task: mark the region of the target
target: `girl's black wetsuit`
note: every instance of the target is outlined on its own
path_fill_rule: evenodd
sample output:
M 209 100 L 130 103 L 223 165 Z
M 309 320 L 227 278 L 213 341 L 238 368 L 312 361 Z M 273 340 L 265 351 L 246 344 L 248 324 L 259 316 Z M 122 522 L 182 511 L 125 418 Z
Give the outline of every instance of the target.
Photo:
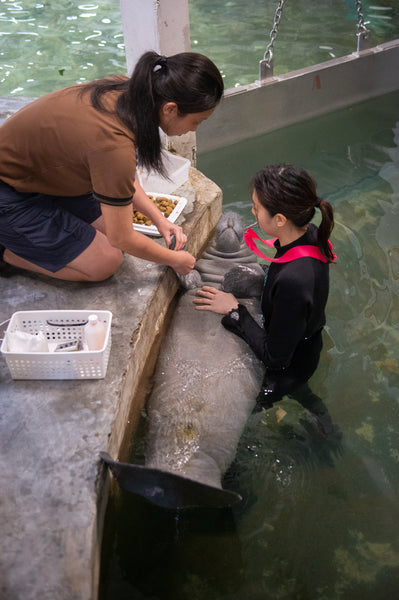
M 329 264 L 310 257 L 304 257 L 285 263 L 271 263 L 265 279 L 265 285 L 261 300 L 264 328 L 257 323 L 243 305 L 239 304 L 238 311 L 232 311 L 222 319 L 222 324 L 228 329 L 245 340 L 257 356 L 267 367 L 261 391 L 258 397 L 256 410 L 267 408 L 287 394 L 293 396 L 308 409 L 316 397 L 310 398 L 308 393 L 309 389 L 306 383 L 317 367 L 322 346 L 321 332 L 325 322 L 325 308 L 329 291 Z M 305 234 L 291 244 L 282 247 L 276 242 L 276 258 L 283 256 L 288 250 L 296 246 L 317 245 L 317 226 L 310 224 Z

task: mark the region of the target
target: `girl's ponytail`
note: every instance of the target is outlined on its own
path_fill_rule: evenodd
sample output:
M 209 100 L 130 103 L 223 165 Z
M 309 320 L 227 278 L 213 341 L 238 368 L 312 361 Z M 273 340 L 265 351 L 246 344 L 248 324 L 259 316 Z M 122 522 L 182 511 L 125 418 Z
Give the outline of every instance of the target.
M 322 219 L 320 224 L 318 228 L 318 243 L 322 251 L 326 258 L 330 261 L 334 261 L 334 255 L 328 243 L 328 241 L 334 226 L 333 210 L 331 204 L 327 201 L 323 199 L 318 199 L 317 205 L 321 212 Z

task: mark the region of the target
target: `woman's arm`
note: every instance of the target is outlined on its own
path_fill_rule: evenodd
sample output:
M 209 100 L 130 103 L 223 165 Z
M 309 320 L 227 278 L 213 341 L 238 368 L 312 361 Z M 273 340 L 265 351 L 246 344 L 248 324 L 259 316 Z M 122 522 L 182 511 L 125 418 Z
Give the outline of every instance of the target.
M 134 230 L 132 221 L 133 215 L 132 205 L 122 206 L 117 206 L 102 204 L 102 210 L 105 226 L 105 233 L 111 245 L 118 248 L 122 251 L 137 257 L 150 261 L 170 266 L 179 274 L 183 275 L 188 273 L 195 267 L 195 258 L 186 251 L 169 250 L 148 237 Z M 152 201 L 147 197 L 148 202 Z

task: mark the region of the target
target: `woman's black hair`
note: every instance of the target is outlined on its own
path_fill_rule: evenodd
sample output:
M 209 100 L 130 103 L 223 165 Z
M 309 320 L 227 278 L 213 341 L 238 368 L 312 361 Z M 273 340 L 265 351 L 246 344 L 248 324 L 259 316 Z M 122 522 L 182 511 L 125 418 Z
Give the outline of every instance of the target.
M 90 91 L 92 105 L 99 110 L 106 110 L 101 100 L 104 94 L 111 91 L 121 91 L 116 104 L 116 113 L 134 134 L 139 154 L 140 163 L 145 167 L 155 169 L 162 174 L 161 143 L 159 129 L 159 111 L 166 102 L 176 102 L 179 115 L 183 116 L 188 114 L 207 111 L 216 107 L 222 97 L 224 88 L 222 77 L 215 64 L 208 58 L 202 54 L 186 52 L 167 57 L 161 56 L 155 52 L 145 52 L 139 59 L 129 80 L 114 77 L 93 82 L 85 85 L 82 91 Z
M 331 262 L 335 258 L 328 242 L 334 225 L 333 208 L 329 202 L 318 197 L 316 191 L 316 183 L 307 171 L 298 166 L 287 164 L 269 166 L 257 172 L 253 178 L 251 186 L 263 207 L 273 216 L 279 213 L 283 215 L 298 227 L 303 227 L 311 221 L 315 214 L 315 208 L 320 208 L 322 219 L 318 229 L 318 244 L 324 256 Z

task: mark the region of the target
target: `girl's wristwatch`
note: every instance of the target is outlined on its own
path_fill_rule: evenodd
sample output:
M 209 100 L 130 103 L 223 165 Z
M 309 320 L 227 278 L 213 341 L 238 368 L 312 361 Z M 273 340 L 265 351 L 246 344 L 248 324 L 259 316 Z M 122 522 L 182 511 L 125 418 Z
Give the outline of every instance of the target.
M 233 309 L 229 311 L 228 316 L 234 320 L 237 321 L 239 320 L 239 313 L 238 308 L 233 308 Z

